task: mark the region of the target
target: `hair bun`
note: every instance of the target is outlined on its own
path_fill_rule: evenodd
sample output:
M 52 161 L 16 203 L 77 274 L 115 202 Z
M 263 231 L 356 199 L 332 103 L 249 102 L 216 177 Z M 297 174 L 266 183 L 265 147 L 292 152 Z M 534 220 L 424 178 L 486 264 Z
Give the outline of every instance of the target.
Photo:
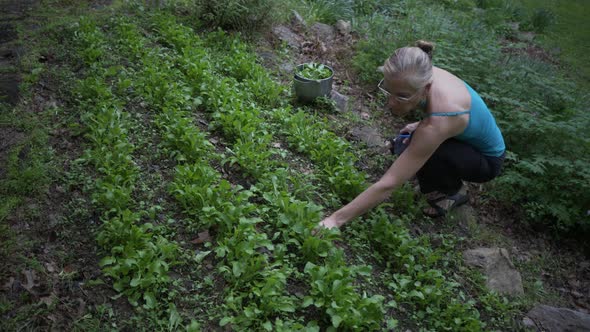
M 433 51 L 435 47 L 436 46 L 432 43 L 427 41 L 422 40 L 418 40 L 415 44 L 415 45 L 427 54 L 430 59 L 432 59 Z

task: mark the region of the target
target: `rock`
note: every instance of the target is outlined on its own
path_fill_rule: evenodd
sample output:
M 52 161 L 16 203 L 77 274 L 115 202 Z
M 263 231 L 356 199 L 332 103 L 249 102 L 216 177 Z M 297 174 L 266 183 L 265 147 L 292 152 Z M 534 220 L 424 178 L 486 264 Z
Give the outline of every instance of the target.
M 553 332 L 566 331 L 590 331 L 590 315 L 569 309 L 552 307 L 545 305 L 538 305 L 528 312 L 526 316 L 533 321 L 537 331 L 549 331 Z
M 380 134 L 377 129 L 372 127 L 366 126 L 364 127 L 356 127 L 352 129 L 351 135 L 357 140 L 364 142 L 367 146 L 372 147 L 380 147 L 384 145 L 384 138 Z
M 295 69 L 295 67 L 292 63 L 286 62 L 279 65 L 279 70 L 286 73 L 293 73 Z
M 512 295 L 520 295 L 524 294 L 521 275 L 514 267 L 509 257 L 507 250 L 502 248 L 477 248 L 479 249 L 468 250 L 463 253 L 464 260 L 469 265 L 483 268 L 484 273 L 487 277 L 486 286 L 490 289 L 503 294 Z
M 524 327 L 529 328 L 535 328 L 536 326 L 534 322 L 530 318 L 526 317 L 523 318 L 523 323 Z
M 320 23 L 315 23 L 311 28 L 311 30 L 316 37 L 322 42 L 329 44 L 333 43 L 334 40 L 336 35 L 336 32 L 334 27 L 326 24 Z
M 331 99 L 335 101 L 336 103 L 337 108 L 340 112 L 344 112 L 348 111 L 348 105 L 349 97 L 345 96 L 334 90 L 332 90 L 331 93 Z
M 453 217 L 457 224 L 463 225 L 468 225 L 471 223 L 476 223 L 475 212 L 473 208 L 468 204 L 463 205 L 459 206 L 450 211 L 448 215 Z
M 273 52 L 267 51 L 263 51 L 258 53 L 258 56 L 262 59 L 264 63 L 272 63 L 276 61 L 277 57 Z
M 554 56 L 560 56 L 562 53 L 562 49 L 559 47 L 555 47 L 551 49 L 551 54 Z
M 533 32 L 519 32 L 517 35 L 517 39 L 521 41 L 528 42 L 532 42 L 535 38 L 536 34 Z
M 352 27 L 350 21 L 338 20 L 335 26 L 336 26 L 336 28 L 340 34 L 346 36 L 350 34 L 352 30 Z
M 278 26 L 274 27 L 273 26 L 272 31 L 275 37 L 282 42 L 286 43 L 289 47 L 298 49 L 301 44 L 301 37 L 292 31 L 288 27 L 281 25 Z
M 520 23 L 518 22 L 508 22 L 507 24 L 509 28 L 513 31 L 519 31 L 520 25 Z
M 306 23 L 305 21 L 302 17 L 297 11 L 293 10 L 292 13 L 292 24 L 296 26 L 306 27 Z

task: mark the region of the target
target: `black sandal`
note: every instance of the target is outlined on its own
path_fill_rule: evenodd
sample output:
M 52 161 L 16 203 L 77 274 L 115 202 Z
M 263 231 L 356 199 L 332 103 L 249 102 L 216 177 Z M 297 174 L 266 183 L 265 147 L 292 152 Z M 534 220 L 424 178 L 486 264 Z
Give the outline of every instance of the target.
M 443 196 L 428 200 L 427 201 L 430 206 L 436 210 L 436 213 L 430 213 L 423 210 L 424 214 L 432 218 L 435 218 L 444 216 L 453 209 L 465 204 L 469 201 L 468 195 L 466 194 L 457 193 L 457 194 L 447 196 Z M 449 200 L 453 201 L 452 205 L 446 209 L 436 204 L 437 203 L 445 200 Z

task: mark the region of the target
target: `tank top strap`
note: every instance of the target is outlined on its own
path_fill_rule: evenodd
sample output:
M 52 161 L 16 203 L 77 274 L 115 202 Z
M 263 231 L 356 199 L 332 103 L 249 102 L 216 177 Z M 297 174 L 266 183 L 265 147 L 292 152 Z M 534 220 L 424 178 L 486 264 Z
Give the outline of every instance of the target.
M 433 113 L 426 115 L 429 116 L 455 116 L 464 114 L 468 114 L 472 111 L 470 110 L 465 110 L 467 111 L 451 112 L 447 112 Z

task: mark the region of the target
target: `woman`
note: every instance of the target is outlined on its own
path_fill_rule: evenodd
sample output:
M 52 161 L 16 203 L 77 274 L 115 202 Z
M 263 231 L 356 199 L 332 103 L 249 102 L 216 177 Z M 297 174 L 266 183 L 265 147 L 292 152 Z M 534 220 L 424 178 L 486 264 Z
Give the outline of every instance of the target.
M 411 138 L 399 138 L 406 147 L 381 179 L 372 185 L 349 203 L 322 221 L 320 225 L 329 228 L 341 226 L 350 220 L 363 214 L 389 197 L 394 189 L 400 186 L 416 174 L 421 192 L 426 195 L 430 208 L 424 211 L 427 215 L 434 217 L 442 216 L 451 209 L 469 201 L 462 181 L 477 182 L 485 182 L 497 177 L 504 159 L 505 147 L 503 138 L 494 118 L 479 95 L 466 83 L 447 71 L 433 66 L 431 62 L 433 46 L 430 42 L 418 41 L 416 47 L 406 47 L 398 49 L 385 63 L 383 67 L 384 78 L 378 86 L 388 96 L 388 106 L 394 115 L 403 116 L 415 109 L 425 112 L 424 120 L 406 125 L 400 132 L 404 134 L 410 134 Z

